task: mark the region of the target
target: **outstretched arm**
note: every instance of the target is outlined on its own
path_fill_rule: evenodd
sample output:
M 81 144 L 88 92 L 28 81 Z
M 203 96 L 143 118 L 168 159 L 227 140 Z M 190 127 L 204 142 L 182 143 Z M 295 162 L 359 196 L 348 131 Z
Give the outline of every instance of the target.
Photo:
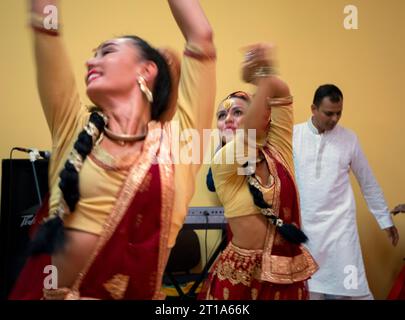
M 193 150 L 193 166 L 183 162 L 176 165 L 175 178 L 175 185 L 176 195 L 173 208 L 172 222 L 168 244 L 169 248 L 174 246 L 176 237 L 184 222 L 187 207 L 194 193 L 196 174 L 203 160 L 203 153 L 205 149 L 205 144 L 207 139 L 201 140 L 204 135 L 204 129 L 210 129 L 214 111 L 216 86 L 215 55 L 215 49 L 213 41 L 213 32 L 198 0 L 168 0 L 171 10 L 176 21 L 187 42 L 182 61 L 176 113 L 173 121 L 168 124 L 173 134 L 180 129 L 179 133 L 193 133 L 192 146 L 185 139 L 181 138 L 179 150 Z M 196 129 L 199 135 L 194 140 L 196 130 L 184 131 L 186 129 Z M 173 156 L 181 156 L 179 151 Z
M 76 118 L 71 115 L 75 115 L 80 105 L 79 98 L 72 69 L 59 33 L 59 26 L 56 25 L 56 29 L 50 28 L 44 22 L 49 21 L 51 16 L 56 17 L 59 23 L 59 1 L 53 0 L 30 0 L 30 4 L 31 24 L 33 32 L 35 60 L 36 67 L 37 83 L 40 98 L 47 122 L 51 131 L 54 147 L 60 143 L 60 137 L 66 135 L 65 129 L 72 125 Z M 45 10 L 47 8 L 53 11 Z
M 212 29 L 198 0 L 168 0 L 172 13 L 177 23 L 187 42 L 181 67 L 181 71 L 179 84 L 176 115 L 174 119 L 179 121 L 180 126 L 180 130 L 191 129 L 196 129 L 202 138 L 204 129 L 211 128 L 215 99 L 215 89 L 216 85 L 215 72 L 215 64 L 216 56 Z M 202 155 L 203 146 L 201 143 L 200 155 Z
M 207 56 L 215 56 L 215 50 L 213 42 L 213 33 L 210 25 L 204 13 L 198 0 L 168 0 L 172 13 L 183 35 L 188 43 L 197 45 Z
M 272 58 L 272 45 L 265 43 L 260 43 L 248 47 L 242 69 L 242 77 L 244 81 L 256 85 L 257 87 L 254 97 L 246 115 L 244 123 L 246 129 L 256 129 L 256 136 L 258 141 L 266 139 L 269 128 L 271 113 L 271 107 L 270 100 L 276 98 L 281 98 L 290 96 L 290 91 L 288 85 L 278 77 L 274 75 L 273 68 L 274 62 Z

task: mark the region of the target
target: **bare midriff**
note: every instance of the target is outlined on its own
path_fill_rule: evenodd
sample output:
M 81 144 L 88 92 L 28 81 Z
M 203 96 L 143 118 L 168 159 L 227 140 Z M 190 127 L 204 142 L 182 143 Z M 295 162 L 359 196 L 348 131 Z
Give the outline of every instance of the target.
M 232 242 L 234 245 L 243 249 L 249 249 L 254 250 L 259 249 L 263 249 L 265 241 L 267 229 L 267 222 L 265 217 L 260 214 L 255 214 L 253 215 L 247 215 L 233 218 L 229 218 L 228 221 L 230 227 L 233 235 Z
M 65 229 L 66 242 L 64 250 L 52 256 L 52 264 L 57 268 L 58 274 L 58 287 L 61 288 L 66 287 L 71 288 L 82 271 L 91 255 L 93 253 L 100 235 L 94 234 L 78 230 L 69 229 Z

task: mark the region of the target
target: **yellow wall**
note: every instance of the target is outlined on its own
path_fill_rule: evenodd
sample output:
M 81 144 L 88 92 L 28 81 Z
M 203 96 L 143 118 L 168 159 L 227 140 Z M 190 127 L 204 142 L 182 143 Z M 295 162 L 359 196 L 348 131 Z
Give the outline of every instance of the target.
M 345 107 L 341 124 L 356 131 L 375 174 L 383 189 L 390 208 L 399 202 L 405 202 L 405 195 L 401 186 L 405 183 L 405 171 L 402 166 L 405 156 L 403 133 L 404 106 L 405 48 L 405 0 L 374 1 L 366 0 L 307 0 L 303 1 L 291 0 L 201 0 L 215 31 L 215 36 L 218 52 L 218 101 L 230 91 L 250 88 L 239 81 L 239 65 L 242 57 L 239 47 L 257 41 L 272 41 L 277 44 L 281 75 L 288 81 L 295 97 L 296 122 L 303 122 L 309 117 L 311 100 L 316 86 L 330 81 L 341 87 L 345 96 Z M 1 0 L 0 5 L 0 29 L 2 48 L 0 55 L 1 82 L 0 157 L 6 159 L 12 146 L 27 146 L 50 150 L 50 140 L 34 84 L 34 70 L 25 13 L 25 0 Z M 91 50 L 103 40 L 121 34 L 134 33 L 146 38 L 154 45 L 169 45 L 181 51 L 183 41 L 167 8 L 166 1 L 104 0 L 69 0 L 62 3 L 66 41 L 83 97 L 84 93 L 84 62 L 91 54 Z M 396 217 L 395 221 L 403 236 L 398 247 L 393 249 L 369 213 L 357 185 L 355 190 L 358 207 L 358 217 L 361 242 L 371 289 L 377 298 L 385 298 L 395 276 L 403 264 L 402 259 L 405 255 L 405 216 Z M 356 5 L 359 11 L 359 30 L 348 31 L 343 28 L 343 7 L 348 4 Z M 205 205 L 215 203 L 202 193 L 196 195 L 192 205 Z

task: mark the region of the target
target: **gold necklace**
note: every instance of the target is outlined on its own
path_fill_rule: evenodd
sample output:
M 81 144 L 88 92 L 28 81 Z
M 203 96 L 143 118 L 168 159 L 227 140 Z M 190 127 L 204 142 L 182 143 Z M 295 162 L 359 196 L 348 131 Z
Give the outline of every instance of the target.
M 144 133 L 140 135 L 139 135 L 118 134 L 113 132 L 105 126 L 104 129 L 105 135 L 110 139 L 117 142 L 118 143 L 122 146 L 124 146 L 126 142 L 136 142 L 141 141 L 145 139 L 147 135 L 147 132 Z

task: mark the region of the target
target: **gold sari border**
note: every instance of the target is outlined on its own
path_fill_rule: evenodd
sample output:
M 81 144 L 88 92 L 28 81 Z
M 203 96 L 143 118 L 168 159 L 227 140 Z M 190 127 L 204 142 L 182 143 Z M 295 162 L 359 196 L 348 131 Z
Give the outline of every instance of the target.
M 127 178 L 119 194 L 111 213 L 107 218 L 93 254 L 89 258 L 87 262 L 75 281 L 72 287 L 72 290 L 78 292 L 81 284 L 94 261 L 105 245 L 111 237 L 122 219 L 130 204 L 134 198 L 143 180 L 150 168 L 153 160 L 154 160 L 159 146 L 159 141 L 161 137 L 161 130 L 154 130 L 159 128 L 161 128 L 160 122 L 152 121 L 148 125 L 148 134 L 145 141 L 141 155 L 133 165 Z
M 288 257 L 271 255 L 264 259 L 265 265 L 262 265 L 262 270 L 261 279 L 272 283 L 283 284 L 291 284 L 309 279 L 319 268 L 312 257 L 304 247 L 301 247 L 302 253 L 299 255 L 292 257 Z
M 167 260 L 168 250 L 167 246 L 169 235 L 172 216 L 174 193 L 174 170 L 173 165 L 169 163 L 167 164 L 159 164 L 159 168 L 161 187 L 161 224 L 160 237 L 159 250 L 158 265 L 155 291 L 153 299 L 157 300 L 161 300 L 165 298 L 164 294 L 161 290 L 161 280 L 165 269 L 165 265 Z M 159 151 L 159 157 L 163 157 L 163 159 L 169 159 L 170 155 L 170 136 L 167 141 L 164 134 Z

